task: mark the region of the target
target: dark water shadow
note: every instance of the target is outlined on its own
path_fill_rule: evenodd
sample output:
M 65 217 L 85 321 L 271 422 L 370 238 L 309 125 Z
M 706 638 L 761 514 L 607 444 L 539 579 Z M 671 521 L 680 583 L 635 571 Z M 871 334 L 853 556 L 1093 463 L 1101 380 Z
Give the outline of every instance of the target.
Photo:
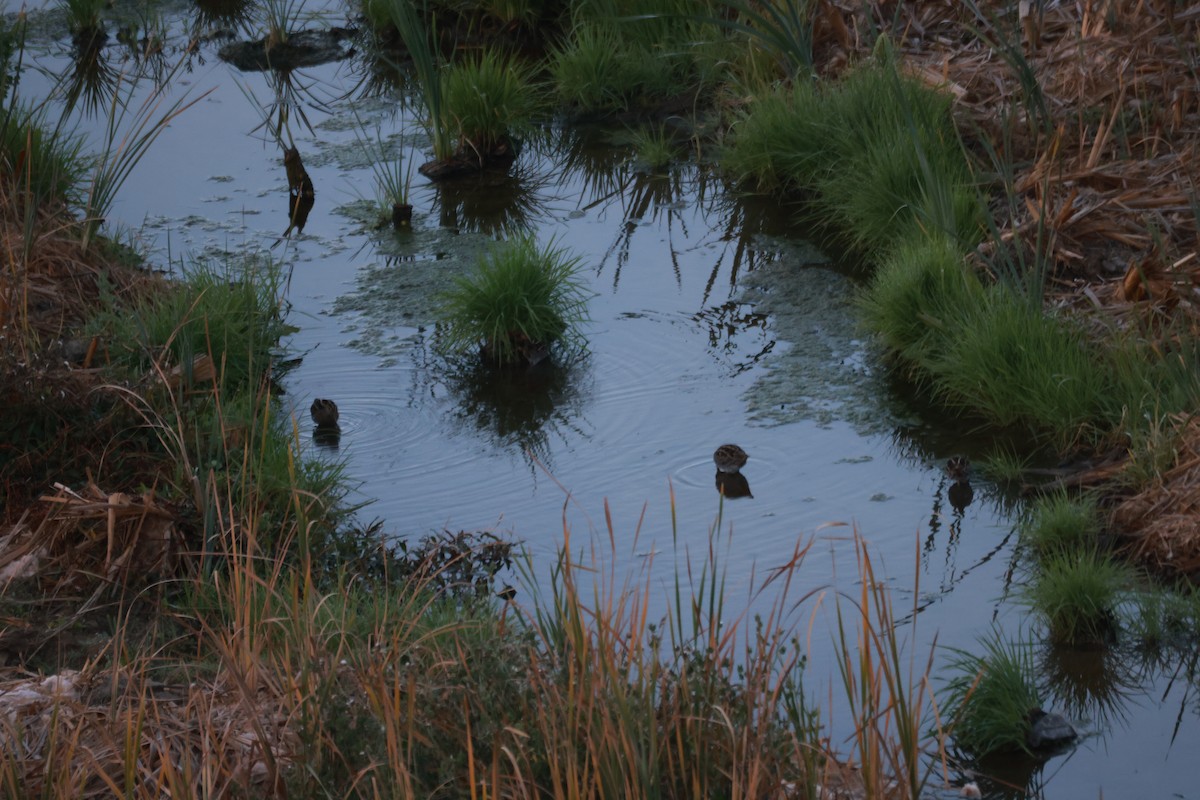
M 989 800 L 1028 800 L 1045 797 L 1044 791 L 1051 778 L 1046 775 L 1047 762 L 1043 759 L 1035 757 L 1020 751 L 996 754 L 980 759 L 962 759 L 960 763 L 964 770 L 954 781 L 958 786 L 972 781 L 977 785 L 983 797 Z
M 438 211 L 438 223 L 443 228 L 459 232 L 479 233 L 493 237 L 518 235 L 532 231 L 537 223 L 546 218 L 551 196 L 545 191 L 550 180 L 519 160 L 512 169 L 486 169 L 480 173 L 437 182 L 426 188 L 433 192 L 433 199 Z
M 556 436 L 563 441 L 586 439 L 588 435 L 581 424 L 582 395 L 579 386 L 586 378 L 586 359 L 565 360 L 561 353 L 532 366 L 498 367 L 473 358 L 461 358 L 443 362 L 434 367 L 432 376 L 447 387 L 455 399 L 452 414 L 454 420 L 464 428 L 481 434 L 497 448 L 519 451 L 534 470 L 538 461 L 547 468 L 552 467 L 551 438 Z
M 1108 728 L 1129 723 L 1128 704 L 1145 694 L 1145 687 L 1153 680 L 1156 670 L 1140 670 L 1138 662 L 1120 648 L 1101 645 L 1077 648 L 1048 642 L 1038 653 L 1037 664 L 1043 683 L 1050 694 L 1056 710 L 1073 720 L 1089 720 L 1096 726 Z
M 72 36 L 71 71 L 62 76 L 59 86 L 67 114 L 80 107 L 87 117 L 99 116 L 107 112 L 115 97 L 120 81 L 120 73 L 109 61 L 105 51 L 109 36 L 102 26 L 96 25 L 79 30 Z
M 331 426 L 315 426 L 312 433 L 312 439 L 315 445 L 319 448 L 335 453 L 339 450 L 341 441 L 341 430 L 335 425 Z
M 192 25 L 193 35 L 200 36 L 205 29 L 212 28 L 237 29 L 242 27 L 249 22 L 253 7 L 249 0 L 192 0 Z
M 717 493 L 727 499 L 737 499 L 744 498 L 753 499 L 753 495 L 747 478 L 739 472 L 732 473 L 715 470 L 715 486 Z

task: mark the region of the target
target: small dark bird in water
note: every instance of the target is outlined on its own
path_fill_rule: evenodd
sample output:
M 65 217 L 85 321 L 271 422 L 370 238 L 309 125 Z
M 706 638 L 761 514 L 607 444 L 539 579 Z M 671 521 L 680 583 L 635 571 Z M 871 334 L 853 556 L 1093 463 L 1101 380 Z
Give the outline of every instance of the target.
M 945 468 L 945 473 L 950 479 L 956 483 L 966 483 L 969 481 L 970 469 L 970 463 L 966 456 L 956 455 L 948 459 Z
M 338 425 L 339 411 L 334 401 L 328 399 L 316 398 L 313 402 L 310 408 L 310 413 L 313 421 L 318 428 L 336 428 Z
M 748 456 L 742 448 L 734 444 L 723 444 L 714 452 L 713 459 L 719 472 L 730 473 L 738 473 L 748 460 Z

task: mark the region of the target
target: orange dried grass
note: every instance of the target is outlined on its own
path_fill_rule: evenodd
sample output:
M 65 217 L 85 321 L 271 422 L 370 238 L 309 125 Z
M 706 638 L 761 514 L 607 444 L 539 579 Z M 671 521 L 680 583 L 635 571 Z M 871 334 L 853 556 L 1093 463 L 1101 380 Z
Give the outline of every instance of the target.
M 211 682 L 195 682 L 172 686 L 149 681 L 144 673 L 131 670 L 97 675 L 68 671 L 46 678 L 26 678 L 0 682 L 0 768 L 30 796 L 69 796 L 82 798 L 240 795 L 248 790 L 263 797 L 286 796 L 280 769 L 297 751 L 299 738 L 286 711 L 285 699 L 274 689 L 261 688 L 249 697 L 226 674 Z
M 85 257 L 80 245 L 81 224 L 61 209 L 39 209 L 28 228 L 7 181 L 0 175 L 0 328 L 25 334 L 24 345 L 43 348 L 65 337 L 99 305 L 101 275 L 118 295 L 150 291 L 162 285 L 161 279 L 143 270 L 123 266 L 101 256 L 93 249 Z M 10 341 L 8 347 L 21 345 Z

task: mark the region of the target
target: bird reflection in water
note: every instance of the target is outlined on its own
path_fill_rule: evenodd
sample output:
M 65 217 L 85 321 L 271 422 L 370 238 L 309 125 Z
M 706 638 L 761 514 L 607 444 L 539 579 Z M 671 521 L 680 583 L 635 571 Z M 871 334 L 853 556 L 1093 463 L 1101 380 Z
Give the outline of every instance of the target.
M 729 499 L 734 499 L 746 497 L 753 499 L 748 480 L 739 472 L 726 472 L 720 470 L 716 472 L 715 482 L 718 493 Z

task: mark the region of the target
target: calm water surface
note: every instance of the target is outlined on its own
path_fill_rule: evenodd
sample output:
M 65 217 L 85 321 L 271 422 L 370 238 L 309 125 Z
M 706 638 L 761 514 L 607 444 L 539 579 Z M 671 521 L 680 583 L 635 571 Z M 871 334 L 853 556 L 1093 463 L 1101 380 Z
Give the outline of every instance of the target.
M 428 144 L 413 114 L 392 94 L 363 90 L 364 67 L 354 59 L 297 72 L 290 129 L 316 187 L 317 202 L 302 236 L 276 242 L 287 223 L 287 186 L 279 149 L 259 128 L 279 82 L 227 67 L 207 43 L 171 90 L 206 96 L 171 127 L 139 163 L 120 195 L 109 222 L 137 234 L 159 260 L 266 251 L 287 268 L 290 320 L 300 329 L 286 344 L 302 361 L 285 379 L 286 397 L 310 456 L 344 461 L 364 518 L 380 518 L 398 537 L 461 529 L 493 530 L 524 542 L 543 577 L 569 533 L 572 550 L 621 576 L 636 575 L 662 588 L 660 610 L 688 559 L 701 564 L 714 535 L 728 591 L 727 609 L 765 611 L 775 596 L 752 596 L 752 587 L 803 544 L 813 543 L 791 596 L 831 586 L 853 592 L 857 578 L 852 531 L 861 532 L 890 587 L 909 642 L 969 647 L 994 624 L 1013 633 L 1030 628 L 1024 613 L 1008 596 L 1024 574 L 1013 528 L 1014 508 L 995 487 L 976 480 L 971 504 L 956 510 L 940 467 L 955 452 L 980 455 L 989 445 L 899 397 L 855 324 L 852 277 L 808 244 L 791 208 L 738 197 L 685 152 L 670 169 L 642 175 L 617 131 L 549 125 L 546 140 L 529 143 L 513 176 L 438 188 L 414 176 L 415 219 L 410 233 L 376 232 L 365 224 L 363 196 L 373 195 L 371 171 L 355 144 L 358 125 L 420 163 Z M 1010 780 L 1043 797 L 1197 797 L 1186 761 L 1198 744 L 1197 705 L 1189 676 L 1089 654 L 1072 662 L 1047 652 L 1042 661 L 1048 690 L 1088 735 L 1073 753 Z M 523 376 L 504 387 L 465 379 L 437 355 L 431 304 L 453 277 L 468 272 L 485 249 L 524 230 L 577 254 L 590 293 L 587 355 L 561 371 Z M 725 441 L 742 445 L 752 456 L 744 471 L 754 497 L 721 502 L 715 489 L 712 451 Z M 826 708 L 835 669 L 822 611 L 817 611 L 807 681 Z M 52 77 L 67 70 L 70 42 L 39 39 L 35 59 L 47 74 L 27 73 L 22 92 L 44 97 Z M 307 409 L 314 397 L 332 397 L 341 408 L 342 432 L 336 448 L 314 441 Z M 796 630 L 805 636 L 814 603 L 794 611 Z M 95 143 L 103 124 L 84 120 L 80 129 Z M 1099 688 L 1078 676 L 1106 666 Z M 118 70 L 121 49 L 108 48 Z

